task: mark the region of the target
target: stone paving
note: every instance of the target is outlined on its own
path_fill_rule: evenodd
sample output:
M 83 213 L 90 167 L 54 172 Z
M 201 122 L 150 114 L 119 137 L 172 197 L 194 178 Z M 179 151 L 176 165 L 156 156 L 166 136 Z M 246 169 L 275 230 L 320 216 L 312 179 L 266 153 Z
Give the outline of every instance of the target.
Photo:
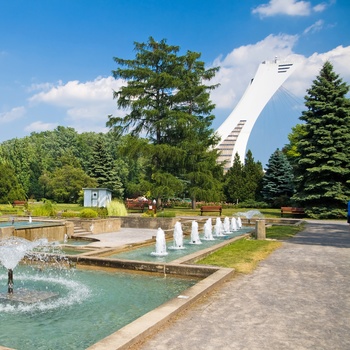
M 177 317 L 169 322 L 167 326 L 131 349 L 148 350 L 236 349 L 243 350 L 323 349 L 342 350 L 350 350 L 350 232 L 349 225 L 344 223 L 327 223 L 309 222 L 304 231 L 285 243 L 258 267 L 251 275 L 237 276 Z

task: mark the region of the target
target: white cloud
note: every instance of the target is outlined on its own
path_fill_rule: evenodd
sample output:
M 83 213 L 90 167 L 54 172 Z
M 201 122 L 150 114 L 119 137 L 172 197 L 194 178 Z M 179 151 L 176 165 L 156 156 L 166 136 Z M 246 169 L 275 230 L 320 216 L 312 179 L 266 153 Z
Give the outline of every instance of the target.
M 105 124 L 107 120 L 107 116 L 111 114 L 116 115 L 123 114 L 117 108 L 116 102 L 113 98 L 113 90 L 117 90 L 125 83 L 121 80 L 117 80 L 110 76 L 106 78 L 99 77 L 92 81 L 83 82 L 75 81 L 70 81 L 64 84 L 60 81 L 56 85 L 48 84 L 41 84 L 30 87 L 34 90 L 43 90 L 33 95 L 29 100 L 31 105 L 45 104 L 61 108 L 66 111 L 64 117 L 71 126 L 75 128 L 78 132 L 89 131 L 104 132 L 108 129 L 100 126 Z
M 298 36 L 284 35 L 270 35 L 255 44 L 243 46 L 235 49 L 224 58 L 219 57 L 213 62 L 213 66 L 220 66 L 220 69 L 213 81 L 215 83 L 219 83 L 220 87 L 216 89 L 212 92 L 211 97 L 217 108 L 232 108 L 238 101 L 247 87 L 250 81 L 254 76 L 259 64 L 263 61 L 268 60 L 272 60 L 276 56 L 282 58 L 290 57 L 293 53 L 292 49 L 298 39 Z
M 25 131 L 30 133 L 33 132 L 40 132 L 49 130 L 53 130 L 59 125 L 56 123 L 46 123 L 39 121 L 35 121 L 37 122 L 34 122 L 24 128 Z
M 22 118 L 25 114 L 26 113 L 26 109 L 25 108 L 21 106 L 22 107 L 17 107 L 13 108 L 9 111 L 8 112 L 0 113 L 0 123 L 9 123 L 14 121 L 14 120 Z
M 315 23 L 304 30 L 303 34 L 314 33 L 319 31 L 323 28 L 324 22 L 323 20 L 319 20 L 315 22 Z
M 313 7 L 309 1 L 289 0 L 271 0 L 266 4 L 260 5 L 252 10 L 252 14 L 257 14 L 261 17 L 266 17 L 278 15 L 301 16 L 306 16 L 311 15 L 312 11 L 319 12 L 324 11 L 327 6 L 324 2 Z
M 348 64 L 350 60 L 350 46 L 347 47 L 339 46 L 325 53 L 315 53 L 309 57 L 307 57 L 294 53 L 293 48 L 298 39 L 296 36 L 280 35 L 276 36 L 270 35 L 263 40 L 253 45 L 242 46 L 234 50 L 225 57 L 219 57 L 213 62 L 213 66 L 220 66 L 221 68 L 215 78 L 215 83 L 220 83 L 219 87 L 211 93 L 211 99 L 216 105 L 216 109 L 233 109 L 242 96 L 250 81 L 254 76 L 259 65 L 262 61 L 271 60 L 276 56 L 282 59 L 286 59 L 291 60 L 296 63 L 297 68 L 283 86 L 295 97 L 303 100 L 307 89 L 311 86 L 312 82 L 319 73 L 325 61 L 329 61 L 334 65 L 334 70 L 343 80 L 349 84 L 350 80 L 350 68 Z

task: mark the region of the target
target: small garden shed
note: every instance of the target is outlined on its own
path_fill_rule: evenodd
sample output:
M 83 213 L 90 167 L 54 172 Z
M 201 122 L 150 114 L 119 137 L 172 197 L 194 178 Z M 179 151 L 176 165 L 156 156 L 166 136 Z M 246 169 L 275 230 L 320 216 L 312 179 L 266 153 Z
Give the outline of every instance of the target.
M 112 191 L 106 188 L 83 188 L 84 194 L 84 207 L 106 207 L 108 203 L 112 200 Z

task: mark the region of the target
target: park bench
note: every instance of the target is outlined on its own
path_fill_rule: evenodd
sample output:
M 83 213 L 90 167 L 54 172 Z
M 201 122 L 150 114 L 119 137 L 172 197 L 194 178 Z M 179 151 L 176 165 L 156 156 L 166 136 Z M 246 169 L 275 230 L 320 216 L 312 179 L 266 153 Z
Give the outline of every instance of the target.
M 14 200 L 12 204 L 13 207 L 18 206 L 25 206 L 27 202 L 25 201 L 18 200 Z
M 305 216 L 305 213 L 303 208 L 293 207 L 281 207 L 281 216 L 282 218 L 284 214 L 289 214 L 293 216 Z
M 130 210 L 140 210 L 142 213 L 146 207 L 147 210 L 148 208 L 148 201 L 141 201 L 131 200 L 127 200 L 125 204 L 127 209 Z
M 218 212 L 221 217 L 222 211 L 222 206 L 202 206 L 201 209 L 201 217 L 204 212 Z

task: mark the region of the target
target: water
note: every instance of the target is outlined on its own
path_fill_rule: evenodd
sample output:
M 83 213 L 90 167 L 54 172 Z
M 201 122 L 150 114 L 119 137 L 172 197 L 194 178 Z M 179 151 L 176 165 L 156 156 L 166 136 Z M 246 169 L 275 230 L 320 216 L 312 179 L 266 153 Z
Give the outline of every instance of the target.
M 4 227 L 13 226 L 16 228 L 14 229 L 28 228 L 41 227 L 57 225 L 61 227 L 62 223 L 56 222 L 36 221 L 31 221 L 33 222 L 27 221 L 14 221 L 14 223 L 13 223 L 10 221 L 6 222 L 4 221 L 0 221 L 0 227 Z
M 16 273 L 14 277 L 15 289 L 19 288 L 49 290 L 58 292 L 59 296 L 46 301 L 32 304 L 10 303 L 0 299 L 0 345 L 21 350 L 73 349 L 75 350 L 84 349 L 119 329 L 165 302 L 178 295 L 198 281 L 192 279 L 154 276 L 147 274 L 139 274 L 100 270 L 96 271 L 55 269 L 37 269 L 21 265 L 16 267 Z M 0 292 L 6 292 L 7 272 L 2 266 L 0 272 Z
M 205 240 L 203 237 L 202 244 L 191 244 L 191 238 L 184 238 L 184 249 L 169 250 L 168 255 L 164 256 L 154 256 L 151 254 L 154 249 L 154 245 L 147 246 L 138 248 L 128 251 L 112 254 L 106 257 L 114 259 L 119 259 L 132 260 L 152 262 L 170 262 L 188 255 L 213 246 L 231 238 L 242 235 L 248 232 L 251 232 L 252 228 L 243 228 L 227 235 L 218 237 L 214 237 L 214 240 Z M 173 241 L 166 244 L 170 247 L 173 245 Z
M 165 231 L 160 228 L 158 228 L 156 236 L 156 242 L 155 251 L 150 253 L 154 256 L 165 256 L 168 254 L 167 251 L 166 241 L 165 236 Z

